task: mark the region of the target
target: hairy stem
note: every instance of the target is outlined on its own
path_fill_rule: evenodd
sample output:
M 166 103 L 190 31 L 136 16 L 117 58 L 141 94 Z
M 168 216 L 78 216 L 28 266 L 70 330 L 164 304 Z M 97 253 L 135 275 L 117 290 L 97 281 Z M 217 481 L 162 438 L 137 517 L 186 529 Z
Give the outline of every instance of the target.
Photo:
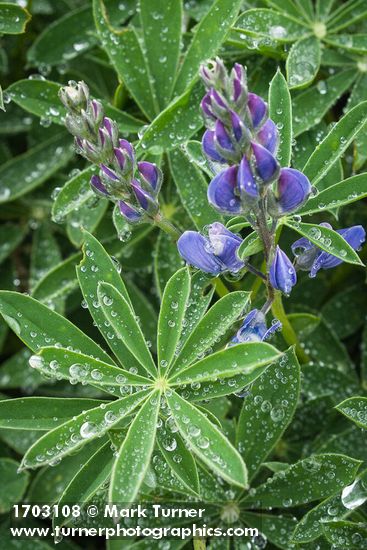
M 153 221 L 154 225 L 155 225 L 171 236 L 176 242 L 181 235 L 181 232 L 167 219 L 162 216 L 161 214 L 157 214 L 154 219 Z
M 206 546 L 205 539 L 201 538 L 194 538 L 193 540 L 193 544 L 194 550 L 206 550 Z
M 288 345 L 294 345 L 296 352 L 297 356 L 301 363 L 307 363 L 309 360 L 309 358 L 300 345 L 296 334 L 290 322 L 284 309 L 282 299 L 282 295 L 280 291 L 276 291 L 272 305 L 272 310 L 274 317 L 278 319 L 282 324 L 282 333 L 285 340 Z

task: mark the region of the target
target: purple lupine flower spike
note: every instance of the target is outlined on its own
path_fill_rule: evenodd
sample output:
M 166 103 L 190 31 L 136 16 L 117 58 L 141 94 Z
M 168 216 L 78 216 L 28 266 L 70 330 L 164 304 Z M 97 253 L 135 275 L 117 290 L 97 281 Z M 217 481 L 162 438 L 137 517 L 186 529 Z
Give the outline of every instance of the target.
M 276 196 L 270 196 L 268 208 L 271 215 L 278 217 L 288 213 L 294 212 L 304 204 L 308 198 L 312 190 L 312 187 L 307 177 L 300 171 L 290 168 L 282 168 L 277 183 Z
M 277 331 L 281 328 L 282 324 L 278 321 L 273 322 L 270 328 L 268 330 L 264 313 L 257 309 L 254 309 L 248 313 L 241 326 L 232 340 L 230 345 L 246 342 L 260 342 L 268 339 Z
M 266 148 L 259 144 L 253 142 L 251 143 L 256 162 L 256 169 L 260 177 L 264 183 L 268 183 L 274 180 L 277 176 L 279 172 L 279 165 L 274 157 Z
M 237 251 L 242 241 L 241 238 L 228 230 L 221 224 L 217 222 L 208 227 L 208 238 L 198 232 L 192 231 L 185 231 L 178 241 L 177 244 L 179 252 L 183 259 L 189 264 L 207 273 L 214 275 L 227 271 L 235 273 L 244 267 L 244 263 L 237 258 Z
M 216 148 L 220 155 L 229 160 L 233 160 L 236 156 L 236 154 L 234 146 L 230 136 L 228 132 L 223 124 L 220 120 L 217 120 L 215 127 L 214 134 L 214 141 Z
M 153 197 L 140 186 L 138 181 L 134 179 L 130 185 L 141 208 L 149 214 L 155 215 L 158 210 L 158 206 L 156 202 Z
M 237 194 L 237 173 L 238 169 L 237 166 L 231 166 L 218 174 L 211 182 L 208 187 L 207 197 L 210 204 L 218 211 L 225 214 L 235 214 L 241 212 L 241 201 Z
M 292 247 L 292 251 L 296 258 L 296 265 L 298 269 L 310 272 L 310 277 L 314 278 L 320 269 L 330 269 L 341 264 L 342 260 L 331 254 L 322 250 L 312 243 L 306 238 L 302 238 L 293 243 Z M 354 250 L 358 250 L 365 241 L 366 233 L 363 227 L 359 225 L 348 228 L 339 230 L 336 230 Z M 327 223 L 322 223 L 320 225 L 331 229 L 331 225 Z
M 297 281 L 297 277 L 296 272 L 293 265 L 286 254 L 277 246 L 275 253 L 274 258 L 270 267 L 269 274 L 269 280 L 272 287 L 283 292 L 288 295 Z

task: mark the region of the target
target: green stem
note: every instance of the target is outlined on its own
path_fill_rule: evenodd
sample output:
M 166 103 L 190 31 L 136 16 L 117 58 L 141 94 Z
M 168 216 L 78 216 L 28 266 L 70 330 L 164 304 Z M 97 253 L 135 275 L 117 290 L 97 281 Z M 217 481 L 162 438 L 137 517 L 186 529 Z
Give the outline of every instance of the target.
M 201 538 L 194 538 L 193 540 L 193 544 L 194 550 L 206 550 L 206 546 L 205 539 Z
M 294 345 L 295 347 L 296 353 L 301 363 L 307 363 L 309 360 L 309 358 L 300 345 L 296 334 L 288 318 L 283 306 L 282 297 L 282 293 L 276 290 L 274 300 L 272 306 L 272 311 L 275 318 L 279 320 L 282 324 L 282 333 L 285 340 L 288 345 Z
M 176 242 L 181 235 L 181 232 L 168 220 L 162 216 L 161 215 L 157 215 L 154 219 L 153 221 L 154 225 L 155 225 L 171 236 Z
M 220 278 L 216 277 L 217 278 L 212 279 L 212 281 L 215 287 L 215 290 L 217 294 L 220 298 L 226 295 L 230 292 L 226 286 Z

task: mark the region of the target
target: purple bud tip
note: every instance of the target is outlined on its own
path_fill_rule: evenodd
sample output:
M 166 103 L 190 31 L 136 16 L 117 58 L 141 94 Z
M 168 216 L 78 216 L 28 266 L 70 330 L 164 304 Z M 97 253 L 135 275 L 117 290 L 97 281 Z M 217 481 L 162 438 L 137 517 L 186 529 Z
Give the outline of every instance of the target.
M 244 131 L 244 127 L 242 122 L 241 119 L 236 112 L 232 111 L 231 110 L 230 114 L 232 130 L 237 141 L 238 142 L 240 141 L 243 135 Z
M 298 209 L 307 199 L 311 192 L 311 185 L 307 177 L 300 171 L 290 168 L 282 168 L 280 174 L 277 187 L 278 195 L 278 202 L 280 209 L 283 213 L 289 213 Z
M 142 162 L 138 162 L 138 170 L 141 175 L 145 180 L 152 188 L 155 191 L 158 187 L 160 175 L 156 164 L 145 161 L 140 161 Z
M 107 131 L 111 138 L 113 135 L 113 122 L 110 118 L 106 117 L 104 117 L 103 122 L 103 126 Z
M 106 187 L 105 186 L 102 182 L 101 178 L 97 175 L 93 175 L 91 178 L 90 183 L 96 192 L 105 196 L 108 196 L 109 194 Z
M 101 165 L 100 163 L 100 167 L 104 174 L 110 179 L 114 181 L 119 181 L 119 178 L 115 172 L 102 163 Z
M 253 126 L 255 129 L 260 126 L 260 125 L 267 116 L 267 105 L 261 97 L 255 94 L 250 92 L 248 95 L 248 108 L 250 112 L 251 117 Z
M 127 221 L 131 223 L 135 223 L 141 220 L 142 216 L 142 214 L 137 210 L 133 207 L 127 203 L 123 201 L 119 201 L 118 204 L 120 212 Z
M 120 147 L 125 151 L 126 151 L 131 159 L 133 163 L 134 161 L 135 152 L 134 154 L 134 148 L 129 141 L 126 140 L 128 139 L 120 139 L 119 142 Z
M 237 177 L 237 183 L 241 194 L 241 198 L 246 198 L 246 196 L 255 197 L 259 197 L 259 191 L 254 177 L 249 163 L 247 157 L 244 155 L 242 159 L 238 170 Z
M 120 148 L 114 148 L 114 155 L 117 162 L 121 170 L 123 171 L 125 166 L 126 161 L 124 153 Z
M 205 115 L 209 118 L 213 119 L 214 121 L 216 118 L 214 114 L 213 114 L 210 95 L 208 92 L 203 98 L 201 102 L 201 108 L 204 114 Z
M 214 133 L 215 142 L 223 149 L 227 151 L 231 152 L 235 151 L 230 137 L 222 122 L 218 119 L 215 126 L 215 135 Z
M 278 145 L 279 137 L 278 130 L 274 122 L 269 118 L 261 128 L 257 134 L 257 141 L 264 147 L 272 154 L 275 155 Z
M 288 295 L 297 281 L 297 277 L 295 269 L 292 263 L 289 259 L 287 255 L 277 246 L 274 258 L 270 268 L 269 275 L 269 279 L 270 283 L 275 289 L 279 290 Z
M 230 214 L 241 213 L 241 202 L 238 195 L 237 182 L 237 173 L 238 169 L 237 166 L 231 166 L 221 172 L 213 179 L 209 185 L 207 194 L 209 203 L 217 210 L 222 213 Z
M 138 201 L 140 205 L 143 209 L 147 211 L 149 207 L 149 205 L 153 202 L 153 198 L 141 188 L 138 181 L 134 179 L 131 183 L 131 186 Z
M 264 147 L 254 142 L 251 142 L 252 148 L 256 161 L 256 167 L 258 174 L 262 180 L 266 183 L 271 181 L 277 174 L 279 167 L 277 162 L 273 155 Z
M 203 136 L 202 143 L 202 147 L 205 155 L 212 161 L 222 163 L 226 163 L 226 161 L 217 151 L 215 147 L 215 142 L 214 138 L 215 132 L 212 130 L 206 130 Z

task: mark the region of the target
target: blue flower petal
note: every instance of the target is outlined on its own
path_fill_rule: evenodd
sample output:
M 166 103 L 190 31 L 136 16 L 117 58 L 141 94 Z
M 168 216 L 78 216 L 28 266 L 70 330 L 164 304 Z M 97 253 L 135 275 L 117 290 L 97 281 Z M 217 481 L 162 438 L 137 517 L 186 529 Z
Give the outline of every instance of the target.
M 237 187 L 237 166 L 231 166 L 221 172 L 213 179 L 209 185 L 207 194 L 209 203 L 217 210 L 222 213 L 234 214 L 241 212 L 241 202 L 236 193 Z
M 297 280 L 297 276 L 294 267 L 286 254 L 277 246 L 274 258 L 269 271 L 269 280 L 271 285 L 276 289 L 288 294 L 291 292 L 292 287 L 296 284 Z
M 222 270 L 222 264 L 215 256 L 211 249 L 209 241 L 199 233 L 194 231 L 185 231 L 178 240 L 177 244 L 178 250 L 182 258 L 189 264 L 207 273 L 218 275 Z

